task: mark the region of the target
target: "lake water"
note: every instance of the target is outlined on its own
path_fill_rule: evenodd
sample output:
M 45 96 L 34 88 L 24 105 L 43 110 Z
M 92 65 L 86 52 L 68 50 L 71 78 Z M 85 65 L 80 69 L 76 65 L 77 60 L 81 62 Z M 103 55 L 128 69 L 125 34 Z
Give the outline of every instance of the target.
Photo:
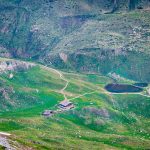
M 113 84 L 109 84 L 105 86 L 105 89 L 110 92 L 115 93 L 129 93 L 140 92 L 144 90 L 140 87 L 135 87 L 134 85 L 122 84 L 117 84 L 111 83 Z
M 148 83 L 134 83 L 133 85 L 140 87 L 147 87 L 148 85 Z

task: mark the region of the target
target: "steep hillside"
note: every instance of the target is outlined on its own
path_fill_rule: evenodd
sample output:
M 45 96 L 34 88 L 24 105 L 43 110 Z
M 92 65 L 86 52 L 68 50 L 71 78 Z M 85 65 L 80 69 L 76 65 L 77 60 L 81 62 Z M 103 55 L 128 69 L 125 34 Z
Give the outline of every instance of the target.
M 126 0 L 85 0 L 81 1 L 77 0 L 74 1 L 66 0 L 57 1 L 59 0 L 32 0 L 32 2 L 28 0 L 0 0 L 0 44 L 0 55 L 3 57 L 11 57 L 35 60 L 48 65 L 63 69 L 68 69 L 76 71 L 97 73 L 105 75 L 110 72 L 114 72 L 128 78 L 140 81 L 150 82 L 150 63 L 149 59 L 150 55 L 150 47 L 149 42 L 150 34 L 150 10 L 149 8 L 150 4 L 149 0 L 134 0 L 130 1 Z
M 150 13 L 145 11 L 140 12 L 136 12 L 126 13 L 125 14 L 103 15 L 89 19 L 80 28 L 62 38 L 60 42 L 56 45 L 48 55 L 46 55 L 46 63 L 50 63 L 56 66 L 64 68 L 64 66 L 73 69 L 80 71 L 91 72 L 98 72 L 104 74 L 111 72 L 115 72 L 120 74 L 126 77 L 131 79 L 145 81 L 150 82 L 150 66 L 149 68 L 150 60 L 150 44 L 149 46 Z M 43 61 L 43 59 L 40 60 Z
M 52 149 L 82 149 L 80 150 L 90 149 L 95 150 L 100 148 L 105 149 L 148 149 L 150 146 L 149 123 L 150 113 L 149 109 L 150 105 L 150 97 L 145 92 L 146 88 L 142 93 L 132 93 L 116 94 L 107 92 L 104 88 L 106 84 L 113 82 L 110 78 L 103 76 L 88 74 L 90 75 L 69 73 L 63 72 L 37 64 L 25 70 L 11 70 L 11 72 L 14 76 L 10 78 L 10 71 L 8 70 L 0 76 L 0 131 L 6 132 L 11 134 L 8 138 L 11 142 L 12 146 L 19 147 L 26 149 L 37 149 L 41 150 Z M 74 104 L 75 108 L 67 111 L 60 111 L 58 105 L 64 99 L 64 95 Z M 48 118 L 41 115 L 43 111 L 48 110 L 46 109 L 55 111 L 55 114 Z M 120 77 L 119 83 L 133 84 L 134 82 Z M 1 63 L 7 61 L 12 62 L 16 60 L 1 59 Z M 20 64 L 26 62 L 19 61 Z M 1 137 L 1 132 L 0 133 L 0 139 Z

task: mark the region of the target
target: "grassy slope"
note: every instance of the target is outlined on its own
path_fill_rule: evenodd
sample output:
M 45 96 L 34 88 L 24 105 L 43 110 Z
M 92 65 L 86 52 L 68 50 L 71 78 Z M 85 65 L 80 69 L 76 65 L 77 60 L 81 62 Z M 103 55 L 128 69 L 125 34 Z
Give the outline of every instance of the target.
M 37 66 L 25 72 L 15 72 L 13 80 L 8 79 L 8 74 L 4 74 L 0 76 L 0 81 L 5 83 L 5 86 L 13 88 L 15 92 L 11 98 L 12 99 L 5 100 L 4 103 L 0 105 L 1 109 L 0 118 L 0 130 L 12 133 L 12 139 L 17 141 L 22 144 L 39 150 L 44 149 L 100 149 L 98 148 L 107 149 L 136 149 L 149 148 L 149 120 L 150 116 L 149 112 L 150 104 L 149 99 L 138 95 L 109 95 L 102 93 L 105 91 L 101 88 L 106 84 L 112 81 L 108 78 L 103 76 L 67 73 L 63 73 L 65 78 L 69 80 L 69 85 L 66 90 L 67 97 L 71 98 L 77 95 L 92 91 L 99 90 L 98 92 L 72 100 L 77 107 L 73 110 L 59 114 L 54 115 L 53 117 L 48 119 L 44 118 L 40 115 L 43 110 L 48 109 L 56 109 L 55 105 L 59 103 L 63 98 L 59 91 L 65 84 L 53 70 L 46 69 L 41 66 Z M 94 108 L 101 113 L 98 113 L 93 111 L 89 108 Z M 35 92 L 37 88 L 40 92 Z

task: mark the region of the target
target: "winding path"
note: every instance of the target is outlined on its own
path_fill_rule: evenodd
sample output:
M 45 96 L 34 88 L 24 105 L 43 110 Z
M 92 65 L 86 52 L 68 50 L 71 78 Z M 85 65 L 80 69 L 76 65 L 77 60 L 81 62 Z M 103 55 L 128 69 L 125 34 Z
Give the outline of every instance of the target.
M 58 74 L 60 78 L 61 79 L 66 82 L 65 86 L 60 90 L 60 93 L 64 95 L 64 100 L 72 100 L 82 97 L 86 95 L 88 95 L 98 92 L 101 94 L 116 95 L 139 95 L 150 98 L 150 95 L 146 95 L 140 92 L 136 93 L 112 93 L 107 91 L 101 92 L 98 90 L 97 90 L 90 92 L 85 93 L 69 99 L 67 99 L 65 92 L 65 90 L 67 87 L 69 83 L 69 81 L 63 76 L 62 72 L 57 70 L 53 68 L 45 67 L 47 66 L 41 66 L 45 68 L 45 69 L 52 70 Z
M 67 100 L 66 93 L 65 95 L 65 90 L 67 87 L 69 83 L 69 81 L 68 80 L 64 78 L 63 74 L 59 71 L 55 69 L 51 68 L 50 69 L 54 71 L 58 74 L 59 74 L 60 79 L 61 79 L 66 82 L 65 86 L 60 90 L 60 93 L 64 95 L 64 100 Z
M 98 90 L 91 92 L 82 94 L 77 96 L 73 98 L 68 99 L 71 100 L 73 100 L 84 96 L 87 95 L 93 94 L 94 93 L 99 92 L 99 94 L 103 94 L 114 95 L 139 95 L 150 98 L 150 95 L 146 95 L 141 93 L 112 93 L 105 91 L 107 92 L 100 92 Z
M 60 79 L 61 79 L 66 82 L 64 87 L 60 90 L 60 93 L 64 96 L 64 100 L 67 100 L 66 93 L 65 95 L 65 90 L 68 86 L 69 82 L 67 79 L 65 79 L 61 71 L 59 71 L 53 68 L 50 68 L 46 66 L 41 65 L 43 69 L 44 68 L 48 70 L 51 70 L 55 72 L 59 75 Z

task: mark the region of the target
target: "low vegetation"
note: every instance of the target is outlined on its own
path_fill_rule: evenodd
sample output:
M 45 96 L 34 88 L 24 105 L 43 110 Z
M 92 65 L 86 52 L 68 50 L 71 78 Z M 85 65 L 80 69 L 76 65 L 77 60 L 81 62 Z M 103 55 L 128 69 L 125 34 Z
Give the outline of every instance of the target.
M 13 134 L 9 137 L 14 141 L 16 141 L 22 145 L 36 149 L 91 149 L 98 149 L 99 147 L 103 147 L 103 149 L 148 149 L 150 145 L 149 144 L 150 137 L 149 132 L 149 117 L 150 119 L 149 109 L 150 105 L 149 98 L 141 95 L 141 96 L 134 94 L 116 95 L 110 94 L 103 88 L 107 84 L 113 82 L 112 78 L 91 74 L 87 75 L 83 74 L 68 73 L 62 72 L 65 79 L 69 81 L 68 87 L 64 90 L 67 97 L 75 106 L 75 108 L 70 110 L 54 114 L 53 116 L 46 118 L 41 115 L 43 111 L 47 109 L 54 110 L 58 109 L 57 104 L 64 99 L 64 98 L 60 91 L 65 85 L 65 81 L 61 79 L 57 72 L 41 65 L 37 65 L 25 71 L 17 71 L 13 72 L 14 76 L 11 80 L 9 77 L 9 72 L 2 74 L 0 78 L 1 85 L 0 88 L 4 88 L 7 97 L 4 96 L 1 91 L 0 112 L 0 131 L 4 131 Z M 82 143 L 79 146 L 78 143 Z

